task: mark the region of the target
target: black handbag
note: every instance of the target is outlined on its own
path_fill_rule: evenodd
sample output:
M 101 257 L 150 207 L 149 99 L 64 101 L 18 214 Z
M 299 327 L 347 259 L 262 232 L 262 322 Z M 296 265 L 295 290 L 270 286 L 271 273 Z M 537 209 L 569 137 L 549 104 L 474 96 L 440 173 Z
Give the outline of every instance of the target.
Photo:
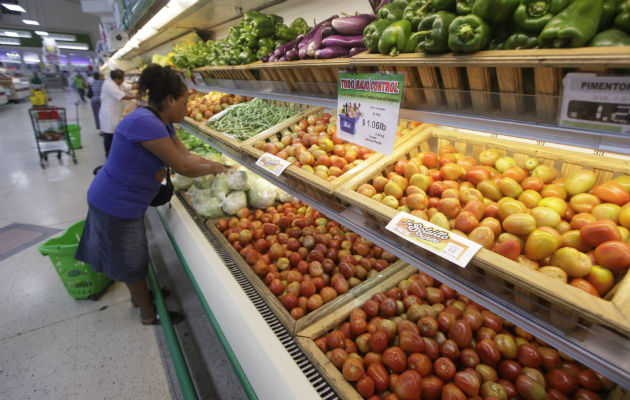
M 151 206 L 155 207 L 163 205 L 169 202 L 174 192 L 174 188 L 170 176 L 170 169 L 168 166 L 166 169 L 166 184 L 161 184 L 160 189 L 158 193 L 151 202 Z

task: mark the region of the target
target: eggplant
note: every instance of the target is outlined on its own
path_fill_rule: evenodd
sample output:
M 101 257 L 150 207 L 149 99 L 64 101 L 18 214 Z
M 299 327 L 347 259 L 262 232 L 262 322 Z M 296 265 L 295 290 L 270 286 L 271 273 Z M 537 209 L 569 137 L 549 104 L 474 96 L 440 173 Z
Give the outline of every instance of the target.
M 285 54 L 286 59 L 289 61 L 297 60 L 299 57 L 298 50 L 294 49 L 288 50 Z
M 322 45 L 325 47 L 335 47 L 335 46 L 352 48 L 353 47 L 363 47 L 363 35 L 347 36 L 339 35 L 335 35 L 326 38 L 322 40 Z
M 273 54 L 269 56 L 268 61 L 269 62 L 276 62 L 277 60 L 277 59 Z
M 321 36 L 321 31 L 326 27 L 323 25 L 328 25 L 332 20 L 338 17 L 337 15 L 333 15 L 333 16 L 321 22 L 314 27 L 304 38 L 298 45 L 299 55 L 300 59 L 304 59 L 308 57 L 308 47 L 315 35 L 318 34 Z M 315 50 L 320 47 L 319 45 Z M 319 41 L 321 42 L 321 37 Z
M 307 49 L 307 55 L 310 57 L 314 57 L 315 51 L 322 47 L 322 32 L 325 27 L 331 26 L 331 22 L 329 21 L 323 24 L 322 24 L 317 28 L 315 33 L 312 37 L 308 44 Z
M 371 14 L 363 14 L 359 15 L 346 17 L 335 18 L 332 22 L 332 28 L 341 34 L 346 35 L 362 35 L 365 28 L 368 24 L 375 20 L 376 20 L 376 16 Z
M 317 59 L 326 59 L 344 57 L 349 54 L 349 49 L 345 47 L 336 46 L 332 46 L 316 50 L 314 53 L 314 57 Z
M 260 60 L 264 63 L 265 63 L 269 62 L 270 56 L 268 55 L 264 55 L 266 56 L 262 56 Z
M 331 36 L 336 35 L 339 33 L 331 26 L 326 26 L 322 31 L 322 38 L 325 38 Z
M 283 61 L 287 61 L 287 60 L 286 56 L 282 56 L 278 61 L 283 62 Z
M 364 47 L 354 47 L 350 49 L 349 54 L 350 56 L 354 56 L 360 53 L 367 51 L 368 50 Z
M 288 50 L 294 49 L 300 42 L 301 38 L 299 36 L 294 40 L 289 42 L 277 48 L 273 53 L 273 54 L 276 58 L 280 57 L 285 54 Z

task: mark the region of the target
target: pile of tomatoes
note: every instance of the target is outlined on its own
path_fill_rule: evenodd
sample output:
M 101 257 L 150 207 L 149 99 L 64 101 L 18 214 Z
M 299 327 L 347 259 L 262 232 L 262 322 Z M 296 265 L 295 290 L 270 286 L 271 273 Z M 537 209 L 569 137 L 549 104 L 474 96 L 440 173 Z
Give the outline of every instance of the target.
M 616 276 L 621 276 L 630 266 L 630 176 L 625 175 L 597 185 L 595 172 L 581 169 L 561 178 L 554 166 L 542 164 L 535 158 L 530 158 L 519 164 L 513 157 L 503 156 L 498 149 L 488 149 L 480 152 L 477 160 L 457 152 L 453 145 L 441 146 L 438 152 L 424 152 L 398 160 L 389 174 L 376 176 L 372 181 L 357 188 L 358 192 L 390 207 L 409 212 L 434 224 L 466 237 L 524 266 L 570 284 L 595 296 L 604 296 L 613 286 Z
M 203 122 L 232 105 L 241 103 L 246 101 L 250 101 L 251 97 L 246 97 L 217 92 L 212 92 L 205 94 L 194 92 L 189 97 L 187 105 L 187 116 L 194 119 L 198 122 Z
M 216 220 L 216 226 L 252 268 L 264 281 L 296 320 L 336 298 L 361 282 L 386 268 L 395 261 L 396 257 L 334 221 L 327 218 L 315 209 L 298 202 L 280 204 L 265 210 L 244 208 L 238 211 L 235 218 Z
M 577 400 L 597 400 L 604 391 L 610 390 L 615 386 L 611 381 L 573 361 L 567 356 L 535 338 L 530 334 L 488 311 L 420 271 L 384 293 L 376 293 L 359 308 L 353 309 L 345 323 L 314 342 L 363 397 L 372 400 L 447 400 L 463 400 L 470 398 L 500 400 L 516 399 L 537 400 L 565 400 L 571 398 Z

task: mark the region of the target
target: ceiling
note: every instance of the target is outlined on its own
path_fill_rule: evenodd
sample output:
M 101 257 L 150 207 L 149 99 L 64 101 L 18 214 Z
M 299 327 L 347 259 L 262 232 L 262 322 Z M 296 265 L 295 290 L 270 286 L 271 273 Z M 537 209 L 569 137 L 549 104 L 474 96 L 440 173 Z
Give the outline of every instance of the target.
M 26 14 L 14 15 L 0 13 L 0 26 L 27 29 L 48 30 L 72 33 L 84 33 L 89 35 L 94 47 L 99 38 L 99 29 L 100 17 L 82 12 L 80 0 L 18 0 L 18 4 L 26 10 Z M 21 19 L 32 19 L 37 20 L 40 24 L 39 26 L 25 25 Z

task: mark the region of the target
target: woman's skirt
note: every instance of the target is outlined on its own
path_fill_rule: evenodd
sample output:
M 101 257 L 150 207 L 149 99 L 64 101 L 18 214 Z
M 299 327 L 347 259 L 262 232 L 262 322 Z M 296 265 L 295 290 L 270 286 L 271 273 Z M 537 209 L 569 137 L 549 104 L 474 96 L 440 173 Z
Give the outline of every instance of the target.
M 148 272 L 149 255 L 145 227 L 144 217 L 133 219 L 126 219 L 115 217 L 101 211 L 90 205 L 84 227 L 75 258 L 80 261 L 90 264 L 95 272 L 102 272 L 112 280 L 124 282 L 136 282 L 146 279 Z

